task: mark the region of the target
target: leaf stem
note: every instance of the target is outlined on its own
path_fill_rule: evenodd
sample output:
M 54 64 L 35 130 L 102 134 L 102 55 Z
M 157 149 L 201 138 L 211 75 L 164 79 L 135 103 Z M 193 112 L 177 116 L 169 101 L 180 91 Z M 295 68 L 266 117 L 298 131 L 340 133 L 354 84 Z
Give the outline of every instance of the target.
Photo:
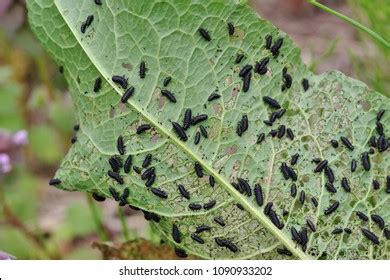
M 86 194 L 87 201 L 89 206 L 94 223 L 95 223 L 97 232 L 99 236 L 100 240 L 104 241 L 108 241 L 109 239 L 108 235 L 103 225 L 103 223 L 100 215 L 97 209 L 95 204 L 90 195 Z
M 52 253 L 46 245 L 41 235 L 37 234 L 36 231 L 31 230 L 22 220 L 20 220 L 18 216 L 9 205 L 7 201 L 0 185 L 0 202 L 2 213 L 4 216 L 5 222 L 16 229 L 32 242 L 39 248 L 40 252 L 44 254 L 45 258 L 56 259 L 61 259 L 61 256 L 55 252 Z
M 309 3 L 333 15 L 345 21 L 353 26 L 358 29 L 362 30 L 381 43 L 386 47 L 390 49 L 390 42 L 389 42 L 379 34 L 374 31 L 368 27 L 349 17 L 330 8 L 320 3 L 315 0 L 305 0 Z
M 129 235 L 129 230 L 126 221 L 123 209 L 121 206 L 118 206 L 118 212 L 121 224 L 122 229 L 122 233 L 125 240 L 126 241 L 130 240 Z

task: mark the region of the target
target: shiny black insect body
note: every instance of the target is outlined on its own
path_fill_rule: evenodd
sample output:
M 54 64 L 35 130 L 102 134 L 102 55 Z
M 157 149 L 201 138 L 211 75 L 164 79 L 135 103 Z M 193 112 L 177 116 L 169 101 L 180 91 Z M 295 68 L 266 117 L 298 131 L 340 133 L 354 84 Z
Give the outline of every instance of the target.
M 115 201 L 119 201 L 119 194 L 113 187 L 109 187 L 109 191 L 112 196 L 113 197 Z
M 168 194 L 164 191 L 160 189 L 156 188 L 151 188 L 151 192 L 155 195 L 159 197 L 164 199 L 168 198 Z
M 309 89 L 309 81 L 307 79 L 303 79 L 302 81 L 302 85 L 305 92 L 306 91 Z
M 367 222 L 369 220 L 368 216 L 363 213 L 364 212 L 358 211 L 357 210 L 356 214 L 361 220 Z
M 300 193 L 300 195 L 299 200 L 302 205 L 304 204 L 306 195 L 305 196 L 305 192 L 303 189 Z
M 292 197 L 296 197 L 297 193 L 297 187 L 295 183 L 291 185 L 290 190 L 290 194 Z
M 122 184 L 120 185 L 124 184 L 124 182 L 123 177 L 122 177 L 117 173 L 111 170 L 110 169 L 107 173 L 109 177 L 110 177 L 116 181 L 120 184 Z
M 211 229 L 211 227 L 207 225 L 201 225 L 197 227 L 196 228 L 195 233 L 198 234 L 199 234 L 205 231 L 210 231 Z
M 219 246 L 224 247 L 225 247 L 231 251 L 235 253 L 236 251 L 237 253 L 238 249 L 236 245 L 230 241 L 229 240 L 216 237 L 215 240 L 215 241 Z
M 166 77 L 163 82 L 163 86 L 166 87 L 170 84 L 172 78 L 170 77 Z
M 379 239 L 377 235 L 376 235 L 372 232 L 366 229 L 362 228 L 361 230 L 364 236 L 368 239 L 373 243 L 377 245 L 379 245 Z
M 257 142 L 255 143 L 259 144 L 263 142 L 265 138 L 265 133 L 261 133 L 258 135 Z
M 184 112 L 183 128 L 184 130 L 188 129 L 191 124 L 192 114 L 192 110 L 190 109 L 186 109 L 185 114 Z
M 290 140 L 294 140 L 295 136 L 291 128 L 287 128 L 287 135 Z
M 283 137 L 285 135 L 286 129 L 285 125 L 281 125 L 280 127 L 279 125 L 277 136 L 279 139 Z
M 196 175 L 200 178 L 202 178 L 204 175 L 202 166 L 197 162 L 196 162 L 194 167 Z
M 326 182 L 325 185 L 326 189 L 331 193 L 336 193 L 337 191 L 338 190 L 334 187 L 333 183 L 329 182 Z
M 341 181 L 341 185 L 343 189 L 347 192 L 351 192 L 351 188 L 348 180 L 346 177 L 343 177 Z
M 206 114 L 199 114 L 199 115 L 192 117 L 191 121 L 191 125 L 195 125 L 208 119 L 208 115 Z
M 364 152 L 362 155 L 361 159 L 362 163 L 363 166 L 366 171 L 369 171 L 371 168 L 370 160 L 369 155 L 367 152 Z
M 129 99 L 134 93 L 135 89 L 134 87 L 130 86 L 125 92 L 122 96 L 121 98 L 121 102 L 123 103 L 127 103 L 127 102 Z
M 215 178 L 214 177 L 210 175 L 209 178 L 209 185 L 212 187 L 216 186 L 215 185 Z
M 250 72 L 245 76 L 243 78 L 243 92 L 248 92 L 250 88 L 251 79 L 252 77 L 252 73 Z
M 155 175 L 155 168 L 153 167 L 151 167 L 147 169 L 144 172 L 143 174 L 142 172 L 141 179 L 144 180 L 148 179 L 154 175 Z
M 95 81 L 94 83 L 94 87 L 93 91 L 96 93 L 100 91 L 102 82 L 102 80 L 99 76 Z
M 242 63 L 241 62 L 244 57 L 244 54 L 237 54 L 235 61 L 236 64 Z
M 278 56 L 279 52 L 280 49 L 283 43 L 283 38 L 278 38 L 273 45 L 270 50 L 274 57 Z
M 175 248 L 175 253 L 178 257 L 183 258 L 189 257 L 188 256 L 186 252 L 184 252 L 186 251 L 180 248 Z
M 184 129 L 181 125 L 175 122 L 172 122 L 172 125 L 175 132 L 179 138 L 183 141 L 187 141 L 188 139 L 188 138 Z
M 175 103 L 177 102 L 176 98 L 172 92 L 168 90 L 164 89 L 162 91 L 161 89 L 161 94 L 167 98 L 170 102 Z
M 201 134 L 198 130 L 198 132 L 196 132 L 194 139 L 194 144 L 197 145 L 198 145 L 200 141 Z
M 383 110 L 382 108 L 377 114 L 377 121 L 381 121 L 382 118 L 385 112 L 384 108 Z
M 141 61 L 139 68 L 139 75 L 141 79 L 144 79 L 146 75 L 147 68 L 146 67 L 146 63 L 143 61 Z
M 189 193 L 184 186 L 185 185 L 179 184 L 178 187 L 178 189 L 180 193 L 184 198 L 189 199 L 190 199 L 190 195 Z
M 152 153 L 151 155 L 150 153 L 146 155 L 142 164 L 143 169 L 144 168 L 147 168 L 150 164 L 152 160 Z
M 277 248 L 277 252 L 281 255 L 291 256 L 293 255 L 288 249 L 284 248 Z
M 207 41 L 211 41 L 211 37 L 206 29 L 205 29 L 201 27 L 198 30 L 198 31 L 201 36 L 202 37 Z
M 265 48 L 267 49 L 271 49 L 272 43 L 272 37 L 271 35 L 267 35 L 265 39 Z
M 240 71 L 239 74 L 239 76 L 243 78 L 252 70 L 253 66 L 252 65 L 248 65 L 248 64 L 244 66 L 243 67 Z
M 209 101 L 209 102 L 220 98 L 222 96 L 216 93 L 212 93 L 208 98 L 207 100 Z
M 127 89 L 128 85 L 128 83 L 127 79 L 122 76 L 117 75 L 113 75 L 115 76 L 112 76 L 112 81 L 120 86 L 124 89 Z
M 49 185 L 54 186 L 61 184 L 63 182 L 59 179 L 57 178 L 53 178 L 49 180 Z
M 129 155 L 126 160 L 124 164 L 124 171 L 125 173 L 129 173 L 131 169 L 132 161 L 132 155 Z
M 172 227 L 172 239 L 177 243 L 181 243 L 181 233 L 177 225 L 175 224 L 173 224 Z
M 93 193 L 92 196 L 93 197 L 95 201 L 101 202 L 105 201 L 106 198 L 105 197 L 100 195 L 97 193 Z
M 297 153 L 293 155 L 291 159 L 291 165 L 295 165 L 296 164 L 298 160 L 300 155 Z
M 313 222 L 309 219 L 307 219 L 306 222 L 308 226 L 312 232 L 316 232 L 316 228 Z
M 335 202 L 332 204 L 326 209 L 325 209 L 324 213 L 325 215 L 329 215 L 336 211 L 338 208 L 340 204 L 337 200 L 336 202 Z
M 272 98 L 268 96 L 264 96 L 263 99 L 264 102 L 273 108 L 278 109 L 282 108 L 281 107 L 279 103 L 279 102 Z
M 372 214 L 371 217 L 372 221 L 376 223 L 382 231 L 385 227 L 385 222 L 383 218 L 379 215 L 375 214 Z
M 235 29 L 235 28 L 233 24 L 234 23 L 229 22 L 227 25 L 228 32 L 231 37 L 234 33 Z
M 355 172 L 357 168 L 357 162 L 354 158 L 351 162 L 351 172 Z
M 200 130 L 201 133 L 204 138 L 208 138 L 208 134 L 206 128 L 202 125 L 199 126 Z
M 332 183 L 335 181 L 335 178 L 333 170 L 328 166 L 327 167 L 326 165 L 325 170 L 324 172 L 329 182 Z
M 323 160 L 319 162 L 314 170 L 314 172 L 322 172 L 325 168 L 327 166 L 328 162 L 327 160 Z
M 136 132 L 138 135 L 141 134 L 146 131 L 152 128 L 151 127 L 149 124 L 140 124 L 142 125 L 138 126 Z
M 119 153 L 119 154 L 124 155 L 125 153 L 125 146 L 123 141 L 123 137 L 121 136 L 120 135 L 117 139 L 117 149 Z
M 155 175 L 155 168 L 153 167 L 149 167 L 151 168 L 146 169 L 141 176 L 141 179 L 144 180 L 148 179 Z
M 212 209 L 216 204 L 216 200 L 212 200 L 208 202 L 203 205 L 203 208 L 206 210 Z
M 205 242 L 203 238 L 202 238 L 198 235 L 194 233 L 192 233 L 191 236 L 192 239 L 197 242 L 201 244 L 204 244 Z
M 189 206 L 190 209 L 196 211 L 196 210 L 200 210 L 202 207 L 200 204 L 196 203 L 190 203 Z
M 257 204 L 261 207 L 263 205 L 264 201 L 263 193 L 262 188 L 260 184 L 256 184 L 254 188 L 254 192 Z
M 215 222 L 221 226 L 224 227 L 226 224 L 222 218 L 223 217 L 216 217 L 215 219 L 214 217 L 214 222 Z
M 311 201 L 314 207 L 318 207 L 318 202 L 316 198 L 314 196 L 313 198 L 312 196 Z
M 349 139 L 343 136 L 341 137 L 340 138 L 340 139 L 344 146 L 348 148 L 348 149 L 352 151 L 354 150 L 354 146 L 352 144 Z
M 338 148 L 339 144 L 337 140 L 333 139 L 330 141 L 330 142 L 332 146 L 332 147 L 337 148 Z

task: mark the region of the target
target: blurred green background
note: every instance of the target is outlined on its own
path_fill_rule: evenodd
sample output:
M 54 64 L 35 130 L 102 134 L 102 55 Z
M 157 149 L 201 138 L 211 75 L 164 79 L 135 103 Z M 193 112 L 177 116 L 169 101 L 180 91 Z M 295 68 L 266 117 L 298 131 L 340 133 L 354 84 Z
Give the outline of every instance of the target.
M 0 251 L 6 252 L 20 259 L 101 259 L 103 253 L 91 246 L 93 242 L 108 241 L 122 242 L 126 239 L 134 239 L 138 237 L 154 239 L 141 214 L 130 209 L 120 212 L 115 204 L 108 201 L 98 204 L 84 194 L 63 192 L 49 186 L 47 182 L 53 175 L 62 158 L 67 152 L 76 122 L 73 106 L 64 80 L 58 68 L 42 49 L 30 30 L 26 18 L 25 4 L 23 0 L 0 0 Z M 254 0 L 250 3 L 261 15 L 290 35 L 302 50 L 302 57 L 315 73 L 336 69 L 365 82 L 371 87 L 388 96 L 390 95 L 390 51 L 372 40 L 365 34 L 360 33 L 344 22 L 311 6 L 302 0 Z M 325 3 L 336 9 L 362 22 L 390 40 L 390 6 L 388 0 L 332 0 Z M 123 227 L 124 221 L 127 225 L 128 233 Z

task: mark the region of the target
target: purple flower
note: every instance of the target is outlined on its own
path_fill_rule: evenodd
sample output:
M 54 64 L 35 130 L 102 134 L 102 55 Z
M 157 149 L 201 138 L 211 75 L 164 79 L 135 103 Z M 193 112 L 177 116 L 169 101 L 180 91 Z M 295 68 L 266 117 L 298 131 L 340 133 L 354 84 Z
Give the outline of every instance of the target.
M 11 0 L 2 0 L 0 3 L 0 14 L 1 16 L 5 15 L 5 14 L 8 10 L 10 7 L 12 3 Z
M 12 260 L 16 259 L 15 257 L 2 251 L 0 251 L 0 260 Z
M 0 175 L 8 173 L 12 170 L 12 165 L 19 163 L 23 155 L 23 148 L 28 142 L 28 132 L 25 130 L 20 130 L 13 134 L 6 130 L 0 129 Z
M 28 134 L 26 130 L 19 130 L 21 131 L 17 131 L 12 137 L 12 141 L 15 145 L 20 146 L 26 145 L 28 142 Z
M 0 173 L 9 173 L 12 169 L 11 162 L 10 158 L 8 154 L 1 153 L 0 156 Z M 0 252 L 0 259 L 1 257 L 1 250 Z

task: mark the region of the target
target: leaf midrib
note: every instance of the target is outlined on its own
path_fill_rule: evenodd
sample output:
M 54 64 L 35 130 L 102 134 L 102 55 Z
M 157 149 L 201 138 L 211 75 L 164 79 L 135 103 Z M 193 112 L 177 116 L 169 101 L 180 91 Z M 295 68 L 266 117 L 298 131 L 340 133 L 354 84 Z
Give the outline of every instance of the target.
M 127 103 L 155 127 L 159 131 L 185 152 L 191 158 L 195 161 L 200 163 L 207 171 L 211 175 L 241 204 L 243 205 L 245 209 L 249 212 L 268 230 L 278 239 L 296 256 L 301 259 L 310 259 L 310 257 L 296 247 L 290 238 L 288 237 L 281 231 L 265 216 L 263 212 L 254 208 L 252 204 L 242 197 L 238 191 L 232 187 L 230 183 L 225 180 L 219 173 L 214 171 L 204 160 L 200 158 L 189 149 L 174 135 L 172 135 L 170 131 L 168 131 L 153 118 L 149 113 L 144 110 L 140 109 L 129 100 Z M 78 44 L 83 50 L 85 54 L 98 71 L 117 93 L 120 96 L 124 95 L 118 90 L 116 85 L 102 73 L 104 72 L 99 69 L 104 69 L 93 55 L 88 53 L 79 39 L 77 33 L 59 8 L 55 0 L 55 6 L 78 43 Z

